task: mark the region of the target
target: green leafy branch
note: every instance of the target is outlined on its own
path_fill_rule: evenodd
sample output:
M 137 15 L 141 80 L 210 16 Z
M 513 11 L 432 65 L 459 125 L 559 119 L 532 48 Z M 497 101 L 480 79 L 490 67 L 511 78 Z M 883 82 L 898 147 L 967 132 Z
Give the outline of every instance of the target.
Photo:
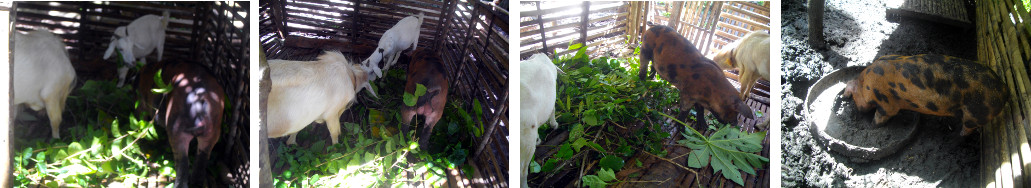
M 661 112 L 656 112 L 685 126 L 691 134 L 681 133 L 686 139 L 677 141 L 677 143 L 692 149 L 688 157 L 688 166 L 694 168 L 700 168 L 712 165 L 714 173 L 722 172 L 723 177 L 731 180 L 740 185 L 744 185 L 742 174 L 737 170 L 741 170 L 749 174 L 755 175 L 756 173 L 754 169 L 768 163 L 769 159 L 756 154 L 762 150 L 762 141 L 766 136 L 766 132 L 748 133 L 740 131 L 733 126 L 724 126 L 708 137 L 707 137 L 687 124 L 671 116 Z

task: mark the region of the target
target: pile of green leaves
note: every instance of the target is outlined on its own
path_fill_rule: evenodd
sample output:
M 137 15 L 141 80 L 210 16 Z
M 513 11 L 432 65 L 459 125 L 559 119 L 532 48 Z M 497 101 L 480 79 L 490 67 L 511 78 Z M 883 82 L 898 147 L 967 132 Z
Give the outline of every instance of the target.
M 167 142 L 160 142 L 162 136 L 152 123 L 138 119 L 134 113 L 136 105 L 124 101 L 133 101 L 134 91 L 130 85 L 119 89 L 112 81 L 94 81 L 90 80 L 72 93 L 67 100 L 66 112 L 63 120 L 78 123 L 62 133 L 62 139 L 48 141 L 49 138 L 17 138 L 21 144 L 13 149 L 15 187 L 42 185 L 50 187 L 114 185 L 118 182 L 125 183 L 124 186 L 132 186 L 154 174 L 174 178 L 175 173 L 170 153 L 167 148 Z M 163 143 L 165 147 L 149 147 L 148 144 L 159 145 Z
M 535 160 L 530 165 L 530 173 L 552 173 L 578 166 L 581 171 L 591 170 L 597 173 L 580 177 L 583 186 L 602 187 L 620 182 L 613 174 L 624 168 L 627 159 L 643 150 L 663 158 L 667 153 L 663 144 L 672 137 L 669 132 L 663 131 L 662 126 L 677 126 L 663 123 L 670 118 L 664 113 L 679 113 L 678 91 L 664 80 L 640 80 L 637 74 L 639 70 L 638 49 L 632 56 L 621 58 L 600 57 L 592 59 L 586 55 L 586 47 L 580 44 L 572 44 L 569 49 L 577 50 L 575 54 L 558 57 L 554 61 L 566 74 L 559 74 L 559 82 L 556 113 L 560 128 L 553 133 L 568 131 L 568 136 L 561 144 L 556 146 L 542 145 L 538 148 L 554 147 L 558 151 L 550 156 L 534 156 L 545 159 L 543 166 Z M 743 158 L 736 154 L 757 152 L 751 140 L 737 139 L 741 137 L 752 139 L 757 137 L 760 143 L 765 133 L 749 134 L 741 132 L 731 126 L 722 125 L 720 131 L 707 137 L 692 129 L 693 134 L 683 134 L 690 139 L 685 146 L 696 150 L 692 154 L 697 157 L 690 167 L 699 168 L 709 165 L 709 160 L 702 161 L 707 155 L 716 157 L 712 162 L 720 162 L 719 170 L 729 179 L 733 179 L 740 184 L 740 170 L 754 174 L 754 167 L 762 166 L 750 158 Z M 552 130 L 546 123 L 538 130 L 543 140 Z M 618 131 L 632 126 L 645 126 L 627 135 Z M 715 119 L 710 116 L 704 119 L 711 125 L 717 125 Z M 598 162 L 592 169 L 582 169 L 593 162 Z M 580 162 L 587 164 L 563 164 L 569 161 Z M 641 161 L 634 161 L 630 163 L 641 167 Z M 743 160 L 724 160 L 728 153 L 730 158 Z M 769 162 L 767 158 L 761 158 L 757 161 Z M 725 165 L 728 161 L 736 166 L 730 167 Z M 737 165 L 739 161 L 751 166 Z M 696 117 L 690 116 L 691 121 L 696 121 Z M 718 125 L 709 128 L 718 129 Z
M 471 171 L 470 166 L 464 164 L 471 153 L 473 138 L 481 136 L 484 130 L 482 105 L 477 99 L 471 102 L 459 100 L 454 91 L 449 92 L 449 101 L 445 108 L 445 115 L 436 125 L 430 140 L 434 145 L 432 150 L 425 146 L 419 146 L 415 132 L 421 125 L 421 118 L 417 118 L 410 124 L 410 131 L 407 135 L 399 133 L 401 122 L 400 109 L 402 105 L 413 106 L 417 100 L 425 94 L 426 88 L 420 84 L 416 92 L 408 93 L 404 91 L 405 78 L 405 70 L 393 69 L 386 73 L 385 77 L 373 82 L 374 89 L 379 95 L 378 99 L 365 105 L 352 105 L 347 112 L 356 112 L 369 118 L 360 122 L 343 122 L 341 142 L 335 145 L 329 144 L 324 137 L 311 136 L 309 131 L 301 130 L 297 140 L 314 140 L 311 145 L 303 146 L 286 145 L 277 151 L 278 161 L 274 161 L 273 169 L 284 169 L 281 173 L 275 174 L 274 183 L 276 187 L 395 187 L 408 185 L 415 182 L 420 182 L 430 185 L 440 185 L 446 181 L 446 168 L 456 168 Z

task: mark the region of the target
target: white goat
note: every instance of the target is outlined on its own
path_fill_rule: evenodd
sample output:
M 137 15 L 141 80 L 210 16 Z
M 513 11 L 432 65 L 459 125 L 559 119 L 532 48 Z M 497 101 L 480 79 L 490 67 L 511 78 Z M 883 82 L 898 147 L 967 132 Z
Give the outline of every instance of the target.
M 296 133 L 301 130 L 312 122 L 326 122 L 333 144 L 339 143 L 337 137 L 340 133 L 340 116 L 354 101 L 358 92 L 365 87 L 375 98 L 376 95 L 369 84 L 368 73 L 360 64 L 353 64 L 343 55 L 337 51 L 327 51 L 319 56 L 317 61 L 268 60 L 271 83 L 271 90 L 267 100 L 268 137 L 273 138 L 290 135 L 287 144 L 296 144 Z
M 523 187 L 527 187 L 528 165 L 539 141 L 537 130 L 541 124 L 548 122 L 554 128 L 558 126 L 554 116 L 556 93 L 557 74 L 562 71 L 544 54 L 535 54 L 530 58 L 521 62 L 520 67 L 520 93 L 521 105 L 520 109 L 521 113 L 521 160 L 526 161 L 521 163 L 521 179 Z
M 37 30 L 26 34 L 16 33 L 15 36 L 13 78 L 14 86 L 14 101 L 10 104 L 15 105 L 25 104 L 33 110 L 39 111 L 45 108 L 51 124 L 53 138 L 60 138 L 59 127 L 62 120 L 62 113 L 65 106 L 65 102 L 72 89 L 72 83 L 76 75 L 68 56 L 62 39 L 45 30 Z M 17 111 L 13 117 L 17 117 Z
M 739 80 L 742 85 L 740 95 L 741 99 L 746 99 L 751 92 L 756 82 L 760 77 L 766 80 L 770 80 L 770 60 L 769 51 L 770 53 L 769 35 L 758 31 L 754 31 L 746 35 L 733 43 L 722 48 L 715 56 L 712 60 L 716 62 L 719 67 L 724 70 L 737 68 L 741 76 Z
M 410 47 L 414 51 L 417 46 L 420 33 L 420 29 L 424 19 L 425 15 L 421 13 L 417 16 L 409 16 L 401 20 L 391 28 L 384 33 L 379 41 L 378 46 L 371 56 L 361 63 L 366 67 L 367 71 L 375 74 L 373 79 L 382 77 L 382 72 L 397 63 L 402 51 Z M 386 60 L 381 69 L 379 63 L 385 56 Z
M 126 75 L 129 68 L 134 66 L 137 59 L 145 65 L 146 63 L 145 57 L 157 49 L 158 62 L 162 60 L 165 37 L 165 31 L 168 25 L 169 11 L 164 11 L 163 16 L 149 15 L 145 15 L 133 21 L 127 26 L 119 26 L 115 31 L 108 48 L 105 52 L 104 59 L 110 58 L 116 48 L 122 55 L 123 66 L 118 68 L 119 83 L 116 85 L 121 88 L 124 84 Z

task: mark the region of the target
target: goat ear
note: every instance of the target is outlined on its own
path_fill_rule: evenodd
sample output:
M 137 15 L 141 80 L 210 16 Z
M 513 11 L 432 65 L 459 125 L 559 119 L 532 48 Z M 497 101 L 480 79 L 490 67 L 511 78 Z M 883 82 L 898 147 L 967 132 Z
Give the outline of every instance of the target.
M 115 29 L 117 30 L 114 31 L 114 35 L 119 37 L 123 37 L 127 36 L 126 26 L 121 26 Z
M 372 96 L 373 97 L 377 99 L 378 99 L 378 97 L 374 90 L 372 88 L 369 82 L 364 82 L 364 83 L 361 88 L 363 88 L 367 89 Z
M 110 45 L 109 43 L 109 47 L 105 52 L 105 53 L 103 57 L 104 59 L 108 59 L 111 56 L 115 49 L 115 47 L 117 44 L 117 43 L 116 39 L 112 38 Z

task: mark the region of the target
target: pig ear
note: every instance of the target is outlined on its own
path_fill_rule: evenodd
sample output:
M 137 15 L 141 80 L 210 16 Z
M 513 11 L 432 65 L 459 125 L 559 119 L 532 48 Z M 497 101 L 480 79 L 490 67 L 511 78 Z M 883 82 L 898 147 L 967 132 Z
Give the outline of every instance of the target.
M 856 81 L 854 80 L 850 80 L 852 81 L 847 82 L 846 87 L 842 96 L 848 98 L 846 97 L 851 97 L 854 92 L 855 92 L 856 86 Z

